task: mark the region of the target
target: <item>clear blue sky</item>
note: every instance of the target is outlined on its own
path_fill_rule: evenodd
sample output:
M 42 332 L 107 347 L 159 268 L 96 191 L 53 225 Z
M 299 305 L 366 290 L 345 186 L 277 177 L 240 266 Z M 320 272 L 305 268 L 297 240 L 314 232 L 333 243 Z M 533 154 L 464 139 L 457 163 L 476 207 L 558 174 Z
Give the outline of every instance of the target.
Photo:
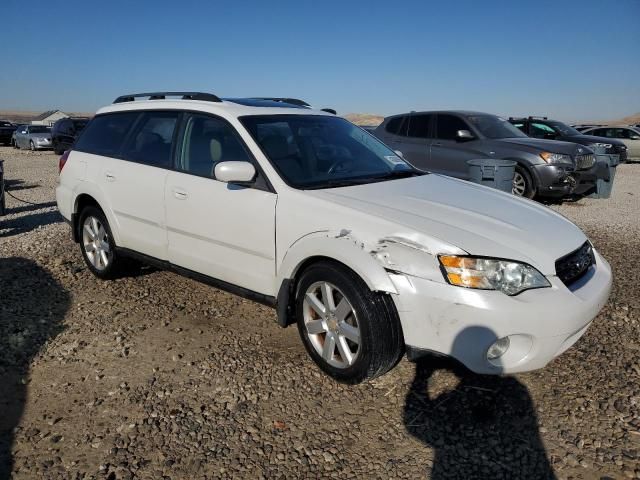
M 613 119 L 640 111 L 640 0 L 533 0 L 361 1 L 339 0 L 294 1 L 94 0 L 2 0 L 0 86 L 0 109 L 93 111 L 121 94 L 150 90 L 177 89 L 210 91 L 222 96 L 289 96 L 302 98 L 319 107 L 333 106 L 341 113 L 355 112 L 388 114 L 417 109 L 466 108 L 501 114 L 547 114 L 563 120 Z

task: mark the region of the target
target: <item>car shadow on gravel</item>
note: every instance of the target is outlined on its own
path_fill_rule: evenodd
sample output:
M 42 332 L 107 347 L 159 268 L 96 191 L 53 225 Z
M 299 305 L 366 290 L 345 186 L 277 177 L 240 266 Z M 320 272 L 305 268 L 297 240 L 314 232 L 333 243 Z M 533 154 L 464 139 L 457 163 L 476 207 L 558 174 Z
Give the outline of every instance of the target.
M 537 417 L 528 389 L 513 377 L 474 374 L 459 363 L 449 358 L 428 356 L 417 360 L 414 379 L 406 397 L 403 415 L 404 424 L 408 432 L 434 451 L 433 463 L 426 466 L 425 477 L 434 480 L 458 478 L 463 479 L 556 479 L 539 434 Z M 454 352 L 487 332 L 495 337 L 492 331 L 482 327 L 471 327 L 462 332 L 454 343 Z M 438 387 L 432 379 L 442 373 L 449 378 L 454 378 L 451 387 L 435 395 L 432 390 Z
M 15 428 L 19 425 L 27 397 L 30 364 L 44 345 L 62 331 L 62 322 L 70 305 L 70 295 L 47 271 L 31 260 L 19 257 L 0 258 L 0 479 L 4 480 L 10 477 L 13 465 L 11 452 Z
M 12 236 L 25 233 L 40 227 L 62 222 L 64 220 L 56 208 L 56 210 L 41 212 L 9 219 L 5 217 L 0 217 L 0 238 Z M 12 213 L 10 210 L 8 214 Z M 48 208 L 43 206 L 42 208 Z

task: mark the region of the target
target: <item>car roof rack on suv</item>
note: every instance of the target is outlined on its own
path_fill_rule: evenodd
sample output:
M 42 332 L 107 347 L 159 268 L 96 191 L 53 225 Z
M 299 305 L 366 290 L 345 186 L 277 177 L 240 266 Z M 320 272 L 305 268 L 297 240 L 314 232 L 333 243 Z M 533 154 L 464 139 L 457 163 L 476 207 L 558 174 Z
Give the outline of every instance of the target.
M 515 121 L 532 120 L 536 119 L 541 120 L 548 120 L 548 117 L 544 116 L 530 116 L 526 117 L 509 117 L 509 121 Z
M 300 99 L 293 98 L 275 97 L 252 97 L 259 100 L 266 100 L 278 102 L 291 104 L 293 105 L 306 107 L 310 107 L 311 105 L 304 101 Z
M 214 102 L 221 102 L 222 100 L 214 94 L 199 92 L 153 92 L 149 93 L 140 93 L 124 95 L 118 97 L 114 100 L 114 104 L 118 103 L 131 102 L 140 97 L 148 97 L 149 100 L 155 100 L 164 99 L 168 96 L 178 96 L 185 100 L 196 100 Z

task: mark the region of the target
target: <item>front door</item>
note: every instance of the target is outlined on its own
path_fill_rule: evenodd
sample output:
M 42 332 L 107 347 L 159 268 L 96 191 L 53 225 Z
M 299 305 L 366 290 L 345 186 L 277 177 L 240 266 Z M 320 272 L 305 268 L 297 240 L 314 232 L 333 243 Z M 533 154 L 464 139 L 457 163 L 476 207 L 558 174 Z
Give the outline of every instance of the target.
M 216 163 L 227 161 L 254 161 L 233 127 L 223 119 L 203 114 L 191 114 L 186 118 L 178 149 L 175 171 L 168 173 L 165 192 L 166 220 L 168 239 L 168 254 L 170 262 L 181 267 L 266 295 L 274 295 L 275 255 L 275 211 L 277 195 L 264 189 L 239 186 L 215 180 L 214 172 Z
M 478 154 L 471 147 L 476 140 L 462 140 L 458 138 L 457 133 L 460 130 L 472 130 L 463 119 L 457 116 L 449 114 L 437 114 L 435 138 L 431 142 L 431 148 L 430 163 L 434 172 L 450 176 L 467 180 L 469 178 L 467 160 L 478 159 Z

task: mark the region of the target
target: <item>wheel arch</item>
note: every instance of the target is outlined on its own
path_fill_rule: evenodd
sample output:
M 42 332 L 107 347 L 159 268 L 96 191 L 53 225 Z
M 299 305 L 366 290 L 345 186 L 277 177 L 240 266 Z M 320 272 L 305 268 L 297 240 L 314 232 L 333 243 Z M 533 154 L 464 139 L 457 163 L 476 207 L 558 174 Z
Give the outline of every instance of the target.
M 101 210 L 107 219 L 113 236 L 117 244 L 119 241 L 118 229 L 116 228 L 116 223 L 115 218 L 110 210 L 104 207 L 104 203 L 101 199 L 101 196 L 95 192 L 84 191 L 75 195 L 73 206 L 71 223 L 72 221 L 73 238 L 75 242 L 79 242 L 78 227 L 81 211 L 88 206 L 93 206 Z
M 337 263 L 351 270 L 360 277 L 371 290 L 392 294 L 397 294 L 397 290 L 384 267 L 374 259 L 371 253 L 366 250 L 362 244 L 348 235 L 332 235 L 328 231 L 310 234 L 296 241 L 286 252 L 276 275 L 276 289 L 277 293 L 276 306 L 279 324 L 284 327 L 294 322 L 293 317 L 292 307 L 296 285 L 301 273 L 310 266 L 319 262 Z

